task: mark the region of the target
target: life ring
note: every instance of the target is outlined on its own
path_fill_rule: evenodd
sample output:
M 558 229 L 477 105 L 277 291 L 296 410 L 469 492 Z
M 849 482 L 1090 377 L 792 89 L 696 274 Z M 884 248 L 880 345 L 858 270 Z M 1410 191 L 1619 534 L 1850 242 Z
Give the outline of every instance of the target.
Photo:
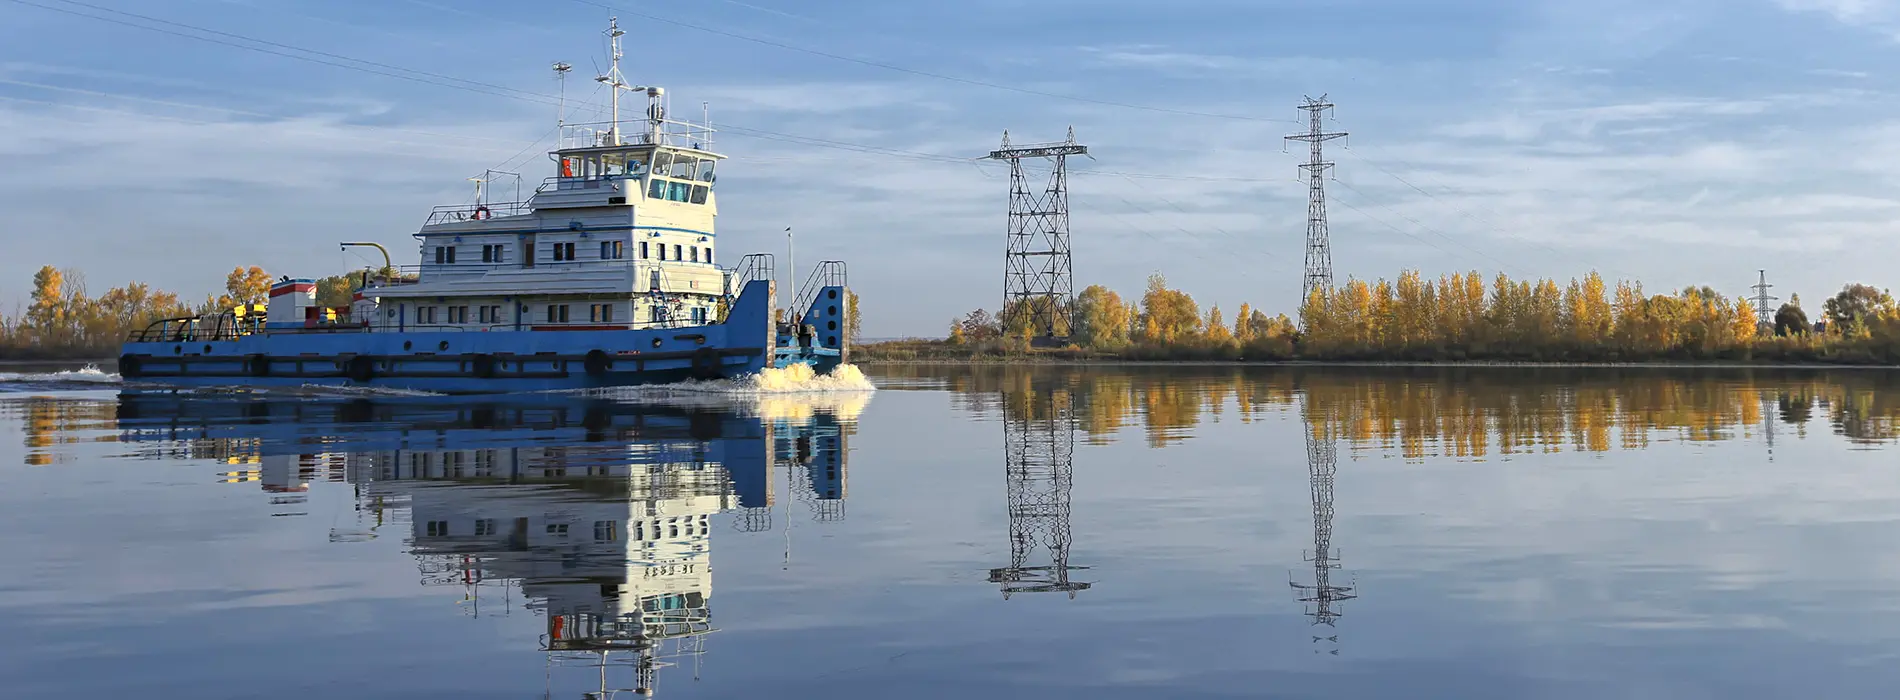
M 497 373 L 497 360 L 492 354 L 475 354 L 471 361 L 471 366 L 474 376 L 485 379 L 494 377 Z
M 372 380 L 376 373 L 375 358 L 365 355 L 358 355 L 351 358 L 346 364 L 346 373 L 349 378 L 360 383 L 366 383 Z
M 691 358 L 691 373 L 694 378 L 705 380 L 718 379 L 723 378 L 723 365 L 720 353 L 715 349 L 702 347 L 694 351 Z
M 118 361 L 118 372 L 122 378 L 136 378 L 142 376 L 142 370 L 139 357 L 128 354 L 120 357 Z
M 585 357 L 584 364 L 586 375 L 598 377 L 605 375 L 612 367 L 612 358 L 604 351 L 599 349 L 589 350 Z
M 482 205 L 475 208 L 473 214 L 473 218 L 476 220 L 485 220 L 489 218 L 490 212 L 489 207 Z
M 253 354 L 248 357 L 245 365 L 248 372 L 251 376 L 258 377 L 264 377 L 269 376 L 271 367 L 271 361 L 268 356 L 261 354 Z

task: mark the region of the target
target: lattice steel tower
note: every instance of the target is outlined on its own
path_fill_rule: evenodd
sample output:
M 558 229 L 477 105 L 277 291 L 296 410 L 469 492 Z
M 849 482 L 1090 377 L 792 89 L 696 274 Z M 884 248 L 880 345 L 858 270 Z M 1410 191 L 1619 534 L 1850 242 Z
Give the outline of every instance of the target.
M 1758 332 L 1773 333 L 1775 326 L 1775 309 L 1769 305 L 1780 298 L 1768 295 L 1768 290 L 1773 286 L 1766 282 L 1765 275 L 1765 270 L 1759 270 L 1759 283 L 1752 288 L 1757 292 L 1753 300 L 1755 304 L 1758 317 Z
M 1069 204 L 1066 180 L 1066 156 L 1088 154 L 1088 147 L 1076 143 L 1072 126 L 1065 142 L 1012 147 L 1006 130 L 1000 148 L 989 153 L 987 159 L 1007 161 L 1011 169 L 1011 190 L 1004 291 L 1005 298 L 1000 320 L 1007 332 L 1027 326 L 1036 338 L 1046 341 L 1068 338 L 1072 324 L 1073 283 L 1069 225 Z M 1040 157 L 1051 161 L 1052 168 L 1047 184 L 1039 190 L 1030 187 L 1021 161 Z
M 1011 552 L 1010 566 L 990 570 L 989 581 L 1000 584 L 1005 600 L 1015 593 L 1066 592 L 1072 600 L 1079 591 L 1089 589 L 1092 583 L 1069 580 L 1070 571 L 1088 568 L 1069 565 L 1069 550 L 1072 543 L 1071 502 L 1075 424 L 1071 394 L 1065 388 L 1023 391 L 1003 397 L 1008 512 Z M 1031 565 L 1028 556 L 1038 544 L 1048 551 L 1049 564 Z
M 1307 96 L 1299 108 L 1309 114 L 1309 132 L 1287 136 L 1286 140 L 1310 143 L 1310 156 L 1308 162 L 1299 166 L 1309 185 L 1309 197 L 1304 276 L 1301 301 L 1302 306 L 1316 289 L 1331 289 L 1333 277 L 1324 183 L 1327 175 L 1335 164 L 1324 159 L 1322 146 L 1325 142 L 1346 137 L 1346 132 L 1325 132 L 1323 126 L 1324 114 L 1334 107 L 1323 94 L 1318 100 Z
M 1357 597 L 1354 586 L 1334 584 L 1332 578 L 1334 571 L 1341 568 L 1338 552 L 1331 545 L 1334 513 L 1334 485 L 1337 468 L 1337 453 L 1332 421 L 1324 414 L 1316 411 L 1310 404 L 1306 406 L 1308 424 L 1307 447 L 1313 523 L 1313 550 L 1302 557 L 1313 565 L 1313 583 L 1307 584 L 1289 581 L 1299 600 L 1306 604 L 1306 614 L 1315 626 L 1322 624 L 1332 628 L 1343 615 L 1337 604 Z M 1325 637 L 1315 636 L 1313 642 L 1327 640 L 1337 644 L 1337 634 Z M 1335 647 L 1330 653 L 1337 655 L 1338 651 Z

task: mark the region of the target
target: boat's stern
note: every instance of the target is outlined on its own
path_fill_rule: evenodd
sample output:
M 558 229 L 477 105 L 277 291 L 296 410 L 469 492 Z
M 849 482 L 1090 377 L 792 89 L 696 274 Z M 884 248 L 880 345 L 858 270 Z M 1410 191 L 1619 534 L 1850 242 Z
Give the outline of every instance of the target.
M 821 264 L 800 294 L 793 308 L 801 311 L 789 322 L 780 324 L 776 338 L 773 365 L 781 369 L 796 364 L 810 365 L 817 374 L 824 374 L 847 362 L 849 357 L 850 297 L 842 262 L 829 261 Z

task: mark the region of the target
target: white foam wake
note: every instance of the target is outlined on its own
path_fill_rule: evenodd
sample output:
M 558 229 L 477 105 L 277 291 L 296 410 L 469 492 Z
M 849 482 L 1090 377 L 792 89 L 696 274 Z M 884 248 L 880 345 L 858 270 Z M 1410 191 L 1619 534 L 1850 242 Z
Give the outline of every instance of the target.
M 95 365 L 89 365 L 81 369 L 41 373 L 22 373 L 0 372 L 0 382 L 57 382 L 80 383 L 118 383 L 121 379 L 119 374 L 103 372 Z

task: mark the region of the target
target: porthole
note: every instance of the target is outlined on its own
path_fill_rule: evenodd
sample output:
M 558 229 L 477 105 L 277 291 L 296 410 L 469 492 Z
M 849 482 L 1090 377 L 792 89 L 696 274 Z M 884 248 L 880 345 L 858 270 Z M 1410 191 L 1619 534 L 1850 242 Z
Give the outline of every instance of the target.
M 829 298 L 834 300 L 838 298 L 838 292 L 836 289 L 832 289 L 827 292 Z
M 182 355 L 182 345 L 175 345 L 174 350 L 174 354 L 178 355 Z
M 652 341 L 652 347 L 656 349 L 660 348 L 662 345 L 662 340 L 656 337 Z
M 834 305 L 827 308 L 827 316 L 834 316 L 838 315 L 838 307 Z
M 212 354 L 213 350 L 213 345 L 207 344 L 203 346 L 203 354 Z
M 441 341 L 438 345 L 438 351 L 448 351 L 450 344 L 447 340 Z
M 412 350 L 413 345 L 411 341 L 404 341 L 403 345 L 402 347 L 404 351 L 408 351 Z
M 827 321 L 827 331 L 833 331 L 837 330 L 837 323 L 834 319 L 834 321 Z

